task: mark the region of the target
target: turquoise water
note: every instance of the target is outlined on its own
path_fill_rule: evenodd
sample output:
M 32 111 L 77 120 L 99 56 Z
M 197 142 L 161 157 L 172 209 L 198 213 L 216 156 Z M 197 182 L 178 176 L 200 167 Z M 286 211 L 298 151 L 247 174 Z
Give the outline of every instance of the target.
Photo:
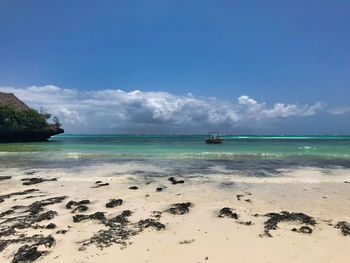
M 159 163 L 173 168 L 179 171 L 187 169 L 206 169 L 210 166 L 219 164 L 236 170 L 253 169 L 268 170 L 281 168 L 293 165 L 298 166 L 343 167 L 350 168 L 350 136 L 224 136 L 223 144 L 204 144 L 205 135 L 162 135 L 157 136 L 137 135 L 61 135 L 53 137 L 49 142 L 28 143 L 0 144 L 0 166 L 10 167 L 15 166 L 63 166 L 88 165 L 92 163 L 111 162 L 132 162 Z
M 31 143 L 0 144 L 0 152 L 4 153 L 37 153 L 52 154 L 57 157 L 84 156 L 97 156 L 138 157 L 211 158 L 211 157 L 222 158 L 233 158 L 240 155 L 281 156 L 303 155 L 312 156 L 350 158 L 350 136 L 224 136 L 224 143 L 220 144 L 204 144 L 205 135 L 193 135 L 189 136 L 181 135 L 154 136 L 138 135 L 60 135 L 52 138 L 49 142 Z

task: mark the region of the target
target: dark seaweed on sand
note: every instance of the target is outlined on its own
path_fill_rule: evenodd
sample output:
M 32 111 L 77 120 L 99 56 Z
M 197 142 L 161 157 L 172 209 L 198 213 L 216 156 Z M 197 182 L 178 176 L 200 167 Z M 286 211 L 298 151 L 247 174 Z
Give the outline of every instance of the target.
M 187 203 L 180 203 L 172 204 L 172 207 L 171 207 L 165 211 L 175 215 L 181 215 L 185 214 L 189 212 L 189 208 L 193 205 L 189 202 L 185 202 Z
M 336 224 L 335 228 L 340 229 L 342 234 L 345 236 L 349 235 L 350 237 L 350 223 L 349 223 L 345 221 L 340 221 Z
M 278 227 L 278 223 L 281 222 L 295 221 L 308 225 L 315 226 L 316 222 L 313 218 L 305 214 L 301 213 L 292 213 L 285 211 L 283 211 L 279 213 L 269 213 L 264 216 L 270 217 L 264 224 L 264 232 L 265 236 L 272 237 L 271 233 L 270 235 L 270 230 L 276 230 Z
M 62 202 L 67 196 L 62 196 L 60 197 L 55 197 L 37 201 L 27 206 L 15 206 L 10 210 L 3 212 L 7 215 L 13 215 L 16 211 L 19 215 L 11 217 L 6 217 L 0 224 L 0 252 L 4 250 L 8 245 L 18 243 L 26 243 L 17 250 L 12 261 L 13 263 L 22 262 L 31 262 L 37 259 L 41 256 L 49 253 L 49 250 L 38 250 L 39 246 L 51 247 L 55 243 L 55 239 L 51 236 L 36 235 L 30 236 L 20 235 L 17 233 L 17 229 L 35 228 L 33 229 L 41 228 L 45 228 L 45 226 L 40 226 L 36 223 L 54 218 L 57 212 L 50 210 L 43 213 L 44 207 Z M 38 190 L 34 189 L 31 189 L 26 191 L 10 194 L 6 196 L 19 195 L 25 194 Z M 55 224 L 49 224 L 50 228 Z
M 153 228 L 158 231 L 164 229 L 165 229 L 165 225 L 158 221 L 158 219 L 144 219 L 139 221 L 135 223 L 130 223 L 129 218 L 133 213 L 129 210 L 124 210 L 121 214 L 109 219 L 105 219 L 101 221 L 108 229 L 99 231 L 94 235 L 90 239 L 84 243 L 80 249 L 82 250 L 89 245 L 94 244 L 101 249 L 111 246 L 113 244 L 118 244 L 123 248 L 127 246 L 127 242 L 131 237 L 141 233 L 144 229 L 149 228 Z

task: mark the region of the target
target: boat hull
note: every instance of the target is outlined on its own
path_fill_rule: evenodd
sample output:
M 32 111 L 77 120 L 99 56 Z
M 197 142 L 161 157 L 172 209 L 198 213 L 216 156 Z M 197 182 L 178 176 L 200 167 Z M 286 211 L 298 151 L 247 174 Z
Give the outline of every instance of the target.
M 219 144 L 223 142 L 223 139 L 213 138 L 209 138 L 211 139 L 207 139 L 204 141 L 208 144 Z

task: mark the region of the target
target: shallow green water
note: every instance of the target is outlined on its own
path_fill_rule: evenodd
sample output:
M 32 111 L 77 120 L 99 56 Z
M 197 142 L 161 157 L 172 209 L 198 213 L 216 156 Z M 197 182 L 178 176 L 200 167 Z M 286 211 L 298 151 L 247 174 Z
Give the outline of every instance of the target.
M 223 144 L 204 144 L 205 135 L 169 135 L 165 136 L 119 135 L 61 135 L 53 138 L 49 142 L 0 144 L 0 168 L 17 167 L 28 169 L 38 167 L 45 168 L 85 166 L 104 163 L 127 163 L 143 165 L 150 164 L 167 168 L 173 173 L 183 174 L 188 173 L 209 173 L 213 166 L 220 166 L 232 171 L 243 171 L 248 174 L 262 175 L 274 173 L 278 174 L 278 169 L 282 168 L 308 166 L 327 168 L 350 168 L 350 136 L 224 136 Z
M 140 135 L 61 135 L 52 138 L 49 142 L 31 143 L 0 144 L 0 151 L 2 155 L 19 153 L 31 153 L 42 154 L 59 158 L 67 158 L 87 156 L 103 156 L 128 157 L 156 157 L 179 158 L 233 158 L 236 156 L 287 156 L 310 156 L 350 158 L 350 136 L 249 136 L 224 136 L 224 143 L 215 145 L 205 144 L 204 140 L 206 136 L 198 135 L 187 136 L 183 135 L 152 136 Z

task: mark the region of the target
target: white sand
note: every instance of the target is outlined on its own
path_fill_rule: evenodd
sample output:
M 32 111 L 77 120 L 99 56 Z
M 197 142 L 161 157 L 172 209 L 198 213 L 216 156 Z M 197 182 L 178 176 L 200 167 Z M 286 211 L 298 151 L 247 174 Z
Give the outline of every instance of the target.
M 26 200 L 23 196 L 14 196 L 0 203 L 0 213 L 16 205 L 27 205 L 44 198 L 66 195 L 70 197 L 61 203 L 45 207 L 45 211 L 49 209 L 59 212 L 57 216 L 49 221 L 42 221 L 41 226 L 53 222 L 57 225 L 57 229 L 26 229 L 18 231 L 28 236 L 36 233 L 51 234 L 56 238 L 56 243 L 47 256 L 39 258 L 36 262 L 175 262 L 267 262 L 271 263 L 290 262 L 349 262 L 348 251 L 350 247 L 350 236 L 343 236 L 339 230 L 330 225 L 342 220 L 350 222 L 350 185 L 343 182 L 350 178 L 349 170 L 336 170 L 303 169 L 283 172 L 285 177 L 251 178 L 236 176 L 208 176 L 199 178 L 185 179 L 185 184 L 172 185 L 166 178 L 146 178 L 129 174 L 125 167 L 114 167 L 109 165 L 105 167 L 90 167 L 83 171 L 42 170 L 33 175 L 25 175 L 23 171 L 14 169 L 0 172 L 0 176 L 5 175 L 14 175 L 13 179 L 0 181 L 0 189 L 1 195 L 31 188 L 40 189 L 40 193 L 48 196 Z M 80 214 L 91 214 L 98 211 L 105 212 L 106 217 L 110 218 L 119 214 L 124 210 L 130 209 L 134 214 L 128 219 L 132 222 L 151 217 L 153 211 L 163 211 L 160 222 L 166 225 L 166 229 L 158 231 L 149 229 L 129 239 L 130 244 L 122 250 L 120 245 L 116 244 L 102 250 L 91 244 L 83 251 L 79 251 L 82 243 L 94 235 L 99 229 L 108 229 L 97 220 L 87 220 L 77 223 L 73 223 L 71 210 L 64 208 L 69 199 L 78 201 L 85 199 L 92 200 L 88 211 Z M 271 230 L 272 238 L 259 236 L 264 233 L 264 222 L 269 218 L 264 216 L 255 217 L 256 212 L 261 215 L 271 212 L 280 212 L 285 210 L 291 212 L 301 212 L 314 217 L 317 222 L 312 234 L 305 234 L 290 231 L 294 227 L 300 228 L 301 224 L 294 222 L 279 223 L 277 230 Z M 187 215 L 174 215 L 164 212 L 172 203 L 189 202 L 194 203 Z M 252 221 L 252 225 L 243 225 L 231 218 L 217 218 L 218 212 L 223 207 L 231 207 L 239 216 L 239 221 Z M 26 177 L 59 177 L 57 182 L 46 182 L 24 187 L 20 179 Z M 14 254 L 22 244 L 15 244 L 7 247 L 0 255 L 0 262 L 11 262 Z M 106 208 L 105 204 L 112 198 L 120 198 L 124 201 L 123 205 L 113 208 Z M 98 179 L 111 185 L 98 188 L 91 188 Z M 68 229 L 67 234 L 56 234 L 56 230 Z M 120 171 L 126 174 L 115 177 L 113 173 Z M 167 187 L 161 192 L 156 192 L 156 187 Z M 139 190 L 128 190 L 133 185 L 139 186 Z M 244 194 L 240 202 L 235 195 Z M 3 217 L 0 222 L 15 215 Z M 222 186 L 222 182 L 233 183 Z M 333 176 L 326 176 L 331 171 Z M 250 199 L 251 203 L 243 200 Z

